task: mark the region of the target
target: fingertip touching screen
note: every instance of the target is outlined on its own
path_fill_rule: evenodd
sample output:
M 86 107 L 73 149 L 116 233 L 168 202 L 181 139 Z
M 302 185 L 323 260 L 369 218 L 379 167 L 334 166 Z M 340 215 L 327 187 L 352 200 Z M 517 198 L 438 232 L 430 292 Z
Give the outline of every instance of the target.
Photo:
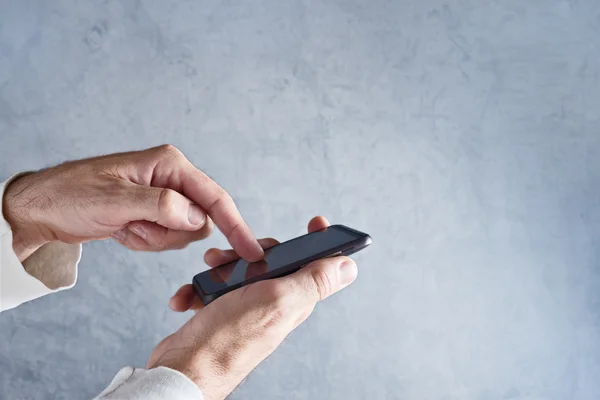
M 336 228 L 332 226 L 324 230 L 305 235 L 280 244 L 265 250 L 265 256 L 262 261 L 249 263 L 241 259 L 211 269 L 199 275 L 202 292 L 209 293 L 219 292 L 233 286 L 239 285 L 245 281 L 255 278 L 260 281 L 261 276 L 267 275 L 278 269 L 288 266 L 315 255 L 326 252 L 357 240 L 361 237 L 345 229 Z

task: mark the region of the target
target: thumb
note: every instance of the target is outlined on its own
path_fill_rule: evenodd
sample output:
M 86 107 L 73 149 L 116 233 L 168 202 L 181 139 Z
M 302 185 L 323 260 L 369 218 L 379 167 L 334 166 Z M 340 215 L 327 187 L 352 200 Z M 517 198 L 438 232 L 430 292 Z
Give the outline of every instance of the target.
M 315 303 L 328 297 L 349 285 L 356 279 L 358 271 L 355 262 L 351 259 L 347 257 L 335 257 L 318 260 L 310 264 L 293 274 L 280 278 L 292 287 L 292 291 L 299 294 L 297 300 L 304 303 L 299 306 L 305 306 L 314 305 Z
M 167 228 L 175 230 L 194 231 L 198 230 L 206 224 L 207 216 L 204 210 L 181 194 L 171 189 L 135 185 L 134 194 L 129 201 L 129 207 L 127 207 L 129 214 L 127 217 L 130 221 L 140 220 L 144 220 L 156 223 Z

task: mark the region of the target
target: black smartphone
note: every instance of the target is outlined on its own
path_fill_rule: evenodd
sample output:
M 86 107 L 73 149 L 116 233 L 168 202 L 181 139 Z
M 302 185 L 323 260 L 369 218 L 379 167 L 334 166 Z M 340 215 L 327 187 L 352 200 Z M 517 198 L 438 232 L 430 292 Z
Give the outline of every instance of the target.
M 198 274 L 193 279 L 193 286 L 196 293 L 206 305 L 223 295 L 231 291 L 257 281 L 279 277 L 293 273 L 309 263 L 322 258 L 341 255 L 350 255 L 367 247 L 371 242 L 370 235 L 342 225 L 332 225 L 327 228 L 298 237 L 282 243 L 265 250 L 265 258 L 261 261 L 249 263 L 242 259 L 218 266 Z

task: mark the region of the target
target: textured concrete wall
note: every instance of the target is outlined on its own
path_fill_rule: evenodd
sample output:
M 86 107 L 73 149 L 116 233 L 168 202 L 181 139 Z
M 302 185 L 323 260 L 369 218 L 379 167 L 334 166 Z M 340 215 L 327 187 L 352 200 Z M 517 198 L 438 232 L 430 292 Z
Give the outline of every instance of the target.
M 475 0 L 177 1 L 173 0 L 103 1 L 0 0 L 0 176 L 86 156 L 172 142 L 231 192 L 257 235 L 286 238 L 302 233 L 309 218 L 317 213 L 373 234 L 374 246 L 357 256 L 360 272 L 356 285 L 318 306 L 314 315 L 230 397 L 234 399 L 477 399 L 600 399 L 600 3 L 595 0 Z M 153 345 L 188 318 L 168 311 L 167 302 L 174 289 L 205 268 L 201 260 L 206 247 L 226 244 L 220 235 L 182 251 L 153 255 L 132 253 L 110 242 L 86 244 L 77 287 L 0 315 L 0 397 L 8 399 L 70 399 L 90 397 L 102 389 L 122 364 L 143 365 Z

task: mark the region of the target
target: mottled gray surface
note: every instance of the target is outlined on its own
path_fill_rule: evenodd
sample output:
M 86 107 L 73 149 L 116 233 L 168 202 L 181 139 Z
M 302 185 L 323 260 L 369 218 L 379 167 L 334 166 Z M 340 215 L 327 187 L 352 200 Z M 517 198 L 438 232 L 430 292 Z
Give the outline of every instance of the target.
M 599 399 L 600 391 L 600 3 L 596 0 L 491 0 L 185 1 L 50 1 L 0 0 L 0 176 L 88 155 L 140 148 L 167 142 L 175 144 L 233 194 L 256 234 L 288 238 L 301 233 L 310 217 L 320 213 L 373 234 L 374 246 L 357 257 L 361 276 L 353 287 L 320 305 L 310 319 L 232 395 L 231 399 L 365 399 L 452 400 Z M 155 255 L 131 253 L 110 242 L 86 245 L 77 287 L 0 315 L 0 397 L 8 399 L 84 399 L 100 391 L 123 364 L 143 365 L 153 345 L 185 320 L 167 310 L 169 294 L 203 268 L 202 253 L 209 246 L 226 244 L 220 235 L 182 251 Z

